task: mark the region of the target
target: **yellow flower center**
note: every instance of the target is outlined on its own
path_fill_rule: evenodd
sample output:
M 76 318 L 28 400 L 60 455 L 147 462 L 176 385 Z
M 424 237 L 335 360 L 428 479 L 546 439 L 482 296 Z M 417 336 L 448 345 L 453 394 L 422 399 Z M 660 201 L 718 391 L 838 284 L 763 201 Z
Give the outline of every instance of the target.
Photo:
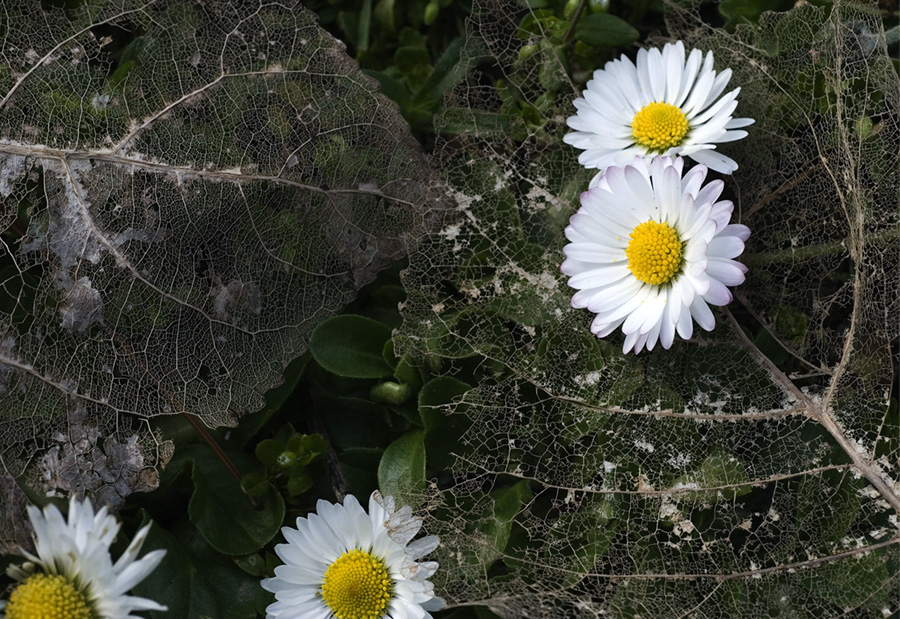
M 321 597 L 338 619 L 378 619 L 384 616 L 392 594 L 393 583 L 383 560 L 374 556 L 370 553 L 359 549 L 354 549 L 346 552 L 331 564 L 325 572 L 321 590 Z
M 631 240 L 626 249 L 629 269 L 637 279 L 649 284 L 656 285 L 664 284 L 672 279 L 680 270 L 682 265 L 683 244 L 675 230 L 665 223 L 659 223 L 651 220 L 638 225 L 633 230 L 630 235 Z
M 689 124 L 685 115 L 679 107 L 664 102 L 651 102 L 636 113 L 632 122 L 633 138 L 639 144 L 651 150 L 663 152 L 670 148 L 681 144 L 689 129 Z
M 93 615 L 84 594 L 76 589 L 63 575 L 34 574 L 17 586 L 11 595 L 5 610 L 6 619 L 92 619 Z

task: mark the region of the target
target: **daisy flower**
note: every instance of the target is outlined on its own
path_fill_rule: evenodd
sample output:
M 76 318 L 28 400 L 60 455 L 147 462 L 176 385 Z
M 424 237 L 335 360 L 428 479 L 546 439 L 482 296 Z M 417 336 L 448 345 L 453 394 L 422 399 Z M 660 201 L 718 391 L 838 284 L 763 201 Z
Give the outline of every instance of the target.
M 631 165 L 609 167 L 597 187 L 581 194 L 581 206 L 564 232 L 571 242 L 564 247 L 566 258 L 560 270 L 569 277 L 568 285 L 578 290 L 571 302 L 573 307 L 586 308 L 596 314 L 590 330 L 599 337 L 605 337 L 621 325 L 625 337 L 623 352 L 652 350 L 658 339 L 667 350 L 672 345 L 676 331 L 683 339 L 691 338 L 694 320 L 707 332 L 713 329 L 716 321 L 708 305 L 724 306 L 733 300 L 727 287 L 743 284 L 747 268 L 733 259 L 741 254 L 750 232 L 745 225 L 729 224 L 734 205 L 728 200 L 717 201 L 725 184 L 718 179 L 703 186 L 707 171 L 706 165 L 693 166 L 682 178 L 683 158 L 656 157 L 649 166 L 641 157 L 635 157 Z
M 165 550 L 155 550 L 136 560 L 150 527 L 142 528 L 119 559 L 113 564 L 109 550 L 121 525 L 104 507 L 95 513 L 89 500 L 79 501 L 73 497 L 70 501 L 68 523 L 54 505 L 45 506 L 43 512 L 30 505 L 27 512 L 33 525 L 36 555 L 23 550 L 22 555 L 28 560 L 23 565 L 9 567 L 7 573 L 18 582 L 6 602 L 0 602 L 0 616 L 9 619 L 41 619 L 47 617 L 74 619 L 139 619 L 132 611 L 151 610 L 165 611 L 166 607 L 147 599 L 125 594 L 154 570 L 165 554 Z
M 715 171 L 730 174 L 739 168 L 736 162 L 716 151 L 716 144 L 737 140 L 746 136 L 748 132 L 739 129 L 754 123 L 752 118 L 731 118 L 737 104 L 738 88 L 722 95 L 732 73 L 729 68 L 717 74 L 713 67 L 713 55 L 711 51 L 704 57 L 700 50 L 694 49 L 685 61 L 685 46 L 680 41 L 657 49 L 639 49 L 635 65 L 625 56 L 606 63 L 604 69 L 595 71 L 580 98 L 573 101 L 578 113 L 567 119 L 567 125 L 575 131 L 564 136 L 564 142 L 585 151 L 579 155 L 579 162 L 587 168 L 601 170 L 591 182 L 590 187 L 597 186 L 603 170 L 611 165 L 628 165 L 635 155 L 645 157 L 649 164 L 653 156 L 687 156 Z
M 370 497 L 368 515 L 353 495 L 347 495 L 342 506 L 319 499 L 316 513 L 296 520 L 296 528 L 285 527 L 281 530 L 288 543 L 276 545 L 275 551 L 285 564 L 275 568 L 275 577 L 263 580 L 262 588 L 274 593 L 277 601 L 267 607 L 267 619 L 415 619 L 432 618 L 428 611 L 438 610 L 444 602 L 434 596 L 432 584 L 427 580 L 437 569 L 437 562 L 416 562 L 438 546 L 437 537 L 429 536 L 410 542 L 422 526 L 422 520 L 413 516 L 409 505 L 395 511 L 394 499 L 375 491 Z

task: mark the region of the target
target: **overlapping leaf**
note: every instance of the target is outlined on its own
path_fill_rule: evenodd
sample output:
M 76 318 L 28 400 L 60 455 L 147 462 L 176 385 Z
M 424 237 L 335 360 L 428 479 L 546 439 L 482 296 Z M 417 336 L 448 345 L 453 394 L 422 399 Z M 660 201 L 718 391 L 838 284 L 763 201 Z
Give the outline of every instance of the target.
M 264 392 L 280 382 L 284 365 L 304 351 L 311 328 L 342 306 L 381 268 L 401 256 L 425 226 L 424 204 L 434 208 L 428 167 L 397 110 L 345 54 L 342 45 L 315 26 L 315 18 L 296 3 L 147 1 L 88 2 L 61 10 L 29 1 L 5 7 L 0 25 L 0 197 L 2 201 L 0 263 L 0 452 L 3 464 L 0 539 L 7 544 L 18 537 L 9 522 L 21 514 L 19 487 L 37 492 L 86 491 L 115 506 L 128 492 L 156 485 L 155 466 L 171 454 L 134 419 L 189 412 L 210 425 L 234 424 L 242 413 L 262 407 Z
M 823 8 L 801 3 L 788 13 L 763 13 L 757 26 L 739 26 L 735 35 L 704 25 L 695 10 L 668 6 L 669 31 L 692 47 L 715 51 L 717 68 L 733 68 L 732 85 L 742 87 L 738 114 L 758 119 L 747 141 L 724 146 L 742 168 L 726 181 L 739 219 L 753 230 L 744 259 L 752 269 L 731 311 L 717 313 L 717 331 L 638 357 L 621 355 L 621 335 L 599 341 L 588 331 L 591 315 L 569 308 L 570 293 L 561 272 L 563 229 L 590 177 L 560 143 L 576 92 L 558 53 L 516 25 L 538 19 L 518 2 L 481 2 L 471 23 L 470 44 L 482 60 L 483 73 L 454 90 L 436 127 L 447 135 L 438 152 L 456 193 L 459 218 L 434 235 L 429 250 L 412 256 L 405 281 L 409 297 L 398 351 L 414 351 L 431 366 L 476 386 L 429 409 L 465 419 L 451 475 L 430 492 L 431 531 L 442 536 L 436 587 L 453 604 L 485 603 L 503 617 L 761 617 L 886 616 L 897 611 L 900 482 L 897 405 L 898 277 L 898 84 L 875 7 L 842 2 Z M 521 486 L 529 488 L 502 510 L 485 499 Z M 501 524 L 509 529 L 501 544 L 492 533 Z

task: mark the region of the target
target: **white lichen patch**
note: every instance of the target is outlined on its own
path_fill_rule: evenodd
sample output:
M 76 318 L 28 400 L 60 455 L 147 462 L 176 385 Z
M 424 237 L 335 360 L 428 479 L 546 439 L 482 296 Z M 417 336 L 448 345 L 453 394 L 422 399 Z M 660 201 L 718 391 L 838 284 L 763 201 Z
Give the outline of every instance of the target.
M 81 277 L 76 281 L 63 284 L 65 291 L 59 309 L 62 327 L 71 330 L 83 332 L 95 324 L 103 324 L 103 302 L 99 291 L 92 287 L 90 277 Z
M 655 450 L 655 446 L 651 443 L 644 441 L 636 440 L 632 443 L 636 448 L 641 450 L 647 453 L 653 453 Z
M 581 374 L 573 376 L 573 382 L 580 387 L 589 387 L 597 385 L 600 381 L 601 375 L 601 371 L 593 371 L 586 374 Z
M 7 198 L 12 192 L 14 181 L 24 176 L 25 172 L 25 157 L 16 155 L 0 153 L 0 197 Z

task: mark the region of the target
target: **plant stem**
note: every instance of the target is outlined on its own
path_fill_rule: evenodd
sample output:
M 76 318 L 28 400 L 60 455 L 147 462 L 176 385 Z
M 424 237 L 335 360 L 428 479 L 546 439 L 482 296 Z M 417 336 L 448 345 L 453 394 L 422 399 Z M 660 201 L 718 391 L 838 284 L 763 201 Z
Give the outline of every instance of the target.
M 848 251 L 845 240 L 841 240 L 799 247 L 747 255 L 742 259 L 748 266 L 806 261 L 820 256 L 840 254 Z M 870 234 L 864 241 L 868 244 L 877 244 L 900 239 L 900 226 L 896 226 Z
M 114 331 L 110 330 L 110 337 L 132 362 L 143 371 L 174 409 L 182 411 L 181 415 L 185 418 L 221 461 L 229 472 L 240 484 L 242 477 L 238 469 L 197 416 L 188 412 L 183 402 L 163 386 L 162 382 L 146 367 L 141 363 L 130 348 Z M 248 497 L 255 509 L 259 505 L 254 497 Z
M 573 15 L 569 25 L 563 36 L 562 44 L 566 45 L 571 37 L 584 9 L 586 0 L 580 0 Z

